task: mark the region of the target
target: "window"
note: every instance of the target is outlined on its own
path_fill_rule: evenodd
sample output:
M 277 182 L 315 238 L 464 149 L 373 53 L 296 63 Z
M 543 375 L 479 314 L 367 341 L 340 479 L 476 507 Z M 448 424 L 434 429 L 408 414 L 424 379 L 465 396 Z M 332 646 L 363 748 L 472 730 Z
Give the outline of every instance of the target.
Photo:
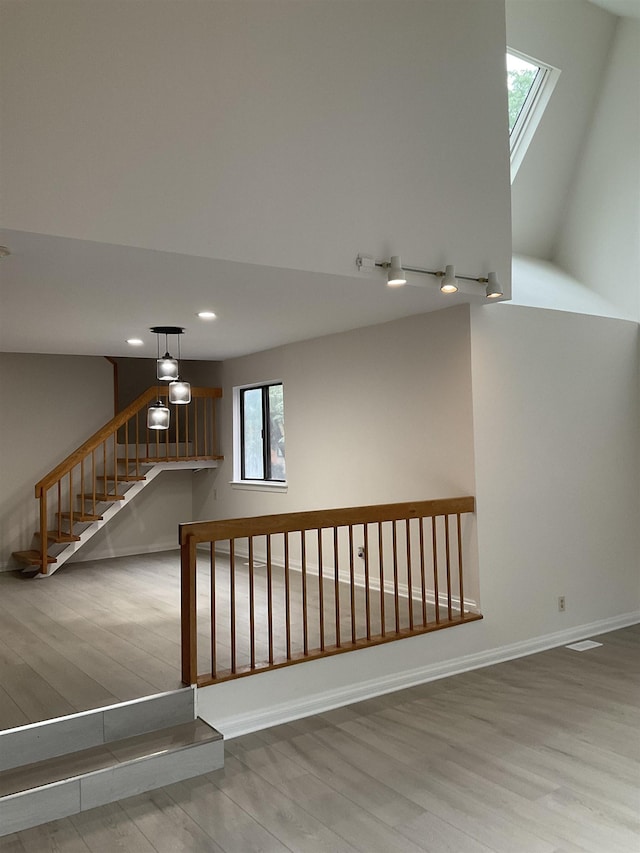
M 511 157 L 511 180 L 513 181 L 557 82 L 560 71 L 531 57 L 510 49 L 507 52 L 507 77 L 509 112 L 509 126 Z
M 285 456 L 284 409 L 283 385 L 280 381 L 262 385 L 243 387 L 234 389 L 236 418 L 236 428 L 235 481 L 249 481 L 284 483 L 286 479 Z

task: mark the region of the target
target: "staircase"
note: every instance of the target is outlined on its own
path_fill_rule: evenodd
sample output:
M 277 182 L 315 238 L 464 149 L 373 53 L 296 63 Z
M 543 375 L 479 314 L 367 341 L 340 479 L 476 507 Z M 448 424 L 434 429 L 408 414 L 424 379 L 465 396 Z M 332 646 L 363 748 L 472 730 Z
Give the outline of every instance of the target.
M 171 430 L 151 431 L 146 426 L 146 409 L 153 400 L 169 396 L 167 390 L 154 387 L 149 389 L 96 433 L 40 481 L 34 489 L 39 503 L 39 528 L 34 534 L 30 549 L 14 551 L 13 556 L 23 567 L 23 572 L 35 577 L 50 576 L 59 568 L 163 471 L 181 469 L 197 470 L 216 466 L 222 457 L 216 454 L 217 439 L 215 403 L 222 393 L 220 388 L 192 388 L 192 403 L 187 406 L 176 406 Z
M 195 715 L 195 691 L 187 688 L 176 691 L 0 732 L 0 837 L 149 790 L 222 768 L 224 763 L 223 736 Z

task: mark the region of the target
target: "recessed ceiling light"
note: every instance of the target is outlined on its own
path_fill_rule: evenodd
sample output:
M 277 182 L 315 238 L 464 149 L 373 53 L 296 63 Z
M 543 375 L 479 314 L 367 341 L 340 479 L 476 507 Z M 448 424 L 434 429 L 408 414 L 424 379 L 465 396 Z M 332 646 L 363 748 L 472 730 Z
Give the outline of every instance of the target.
M 197 316 L 202 319 L 205 320 L 211 320 L 216 318 L 216 314 L 212 311 L 210 311 L 204 310 L 206 311 L 202 311 L 198 312 Z
M 144 342 L 141 339 L 137 338 L 130 338 L 132 339 L 127 339 L 126 341 L 129 345 L 136 346 L 142 346 Z

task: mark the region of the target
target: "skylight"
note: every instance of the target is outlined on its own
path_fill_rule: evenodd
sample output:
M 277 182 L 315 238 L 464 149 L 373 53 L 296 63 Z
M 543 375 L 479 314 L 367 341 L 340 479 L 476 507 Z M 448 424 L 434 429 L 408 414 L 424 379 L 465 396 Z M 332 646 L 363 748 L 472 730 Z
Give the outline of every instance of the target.
M 560 71 L 553 67 L 512 49 L 507 50 L 507 77 L 509 112 L 509 124 L 511 159 L 511 180 L 513 181 L 518 170 L 559 77 Z

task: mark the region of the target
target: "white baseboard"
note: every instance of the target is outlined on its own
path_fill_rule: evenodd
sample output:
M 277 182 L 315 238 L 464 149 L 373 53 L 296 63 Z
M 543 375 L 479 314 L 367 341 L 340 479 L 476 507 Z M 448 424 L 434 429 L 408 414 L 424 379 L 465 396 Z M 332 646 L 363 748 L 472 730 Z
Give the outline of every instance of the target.
M 640 622 L 640 610 L 520 642 L 393 674 L 384 677 L 352 684 L 348 687 L 335 690 L 329 690 L 295 701 L 291 701 L 227 718 L 216 716 L 212 723 L 229 739 L 270 727 L 424 683 L 515 659 L 567 644 L 571 642 L 626 627 Z M 199 688 L 198 693 L 216 690 L 216 685 L 206 688 Z M 265 673 L 255 677 L 266 678 L 275 673 Z

